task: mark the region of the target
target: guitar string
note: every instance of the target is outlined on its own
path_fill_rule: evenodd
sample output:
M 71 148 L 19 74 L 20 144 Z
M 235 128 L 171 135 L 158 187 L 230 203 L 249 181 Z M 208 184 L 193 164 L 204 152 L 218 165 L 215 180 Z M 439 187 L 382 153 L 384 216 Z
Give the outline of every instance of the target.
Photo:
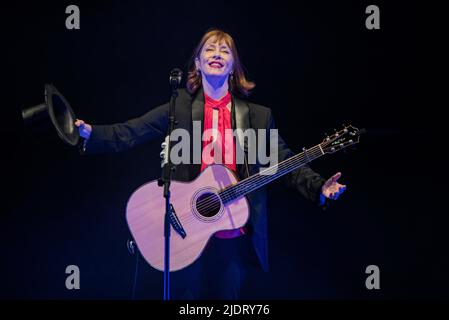
M 254 180 L 253 183 L 259 184 L 260 181 L 263 181 L 266 176 L 270 177 L 265 184 L 266 184 L 283 175 L 283 174 L 278 175 L 276 174 L 263 174 L 259 173 L 230 186 L 228 186 L 218 192 L 218 196 L 225 202 L 232 200 L 233 195 L 228 193 L 232 191 L 236 192 L 240 192 L 239 188 L 246 188 L 250 187 L 253 188 L 252 185 L 244 182 L 245 180 L 250 179 Z M 275 167 L 279 167 L 284 162 L 286 162 L 295 158 L 302 160 L 299 156 L 304 154 L 306 158 L 310 156 L 315 157 L 317 151 L 320 156 L 326 153 L 323 151 L 331 144 L 335 142 L 335 138 L 341 137 L 343 135 L 340 135 L 331 140 L 325 141 L 315 146 L 308 149 L 301 153 L 291 157 L 274 166 L 261 171 L 266 173 L 271 170 L 272 172 Z M 198 202 L 197 208 L 201 210 L 206 209 L 209 204 L 217 205 L 216 204 L 217 193 L 213 193 L 213 194 L 199 201 Z M 256 177 L 263 177 L 258 181 Z M 305 162 L 307 163 L 313 161 L 314 159 Z M 347 130 L 345 134 L 349 133 Z M 228 190 L 232 188 L 234 190 Z M 352 134 L 355 136 L 357 134 Z M 252 191 L 248 191 L 248 193 Z
M 222 192 L 223 195 L 221 199 L 225 204 L 227 200 L 232 199 L 232 195 L 230 189 L 233 188 L 237 189 L 244 187 L 243 193 L 239 197 L 253 191 L 252 189 L 256 186 L 256 190 L 262 184 L 264 185 L 278 178 L 279 178 L 287 173 L 296 169 L 295 166 L 300 167 L 312 161 L 325 154 L 322 148 L 315 150 L 311 150 L 316 147 L 306 150 L 302 153 L 289 158 L 274 166 L 268 168 L 264 170 L 258 174 L 251 176 L 239 182 L 247 181 L 239 186 L 240 182 L 235 184 L 224 188 L 219 194 Z M 273 171 L 277 168 L 274 174 L 270 175 L 265 174 L 263 175 L 260 173 L 265 172 Z M 209 197 L 216 197 L 216 193 L 214 195 Z M 279 169 L 282 164 L 284 166 Z M 251 187 L 250 191 L 246 191 Z M 302 161 L 307 158 L 307 161 Z M 242 192 L 240 189 L 238 192 Z M 307 151 L 312 151 L 308 153 Z M 181 220 L 181 217 L 178 218 Z
M 250 190 L 254 188 L 259 186 L 263 182 L 265 184 L 283 175 L 290 170 L 292 166 L 296 166 L 299 162 L 303 162 L 304 159 L 310 158 L 314 158 L 318 155 L 321 155 L 321 151 L 316 151 L 307 155 L 303 157 L 291 157 L 289 162 L 273 166 L 264 170 L 260 173 L 256 175 L 252 176 L 247 179 L 243 180 L 236 184 L 229 186 L 218 192 L 218 195 L 222 200 L 225 203 L 229 202 L 229 200 L 233 200 L 234 194 L 243 192 L 247 193 L 251 192 L 249 191 L 245 192 L 245 190 Z M 207 200 L 203 199 L 197 207 L 202 210 L 207 204 Z M 215 194 L 211 196 L 213 202 L 216 202 L 216 198 Z M 238 194 L 237 198 L 241 196 Z M 267 174 L 271 172 L 271 174 Z
M 299 169 L 298 163 L 303 165 L 315 159 L 319 156 L 323 155 L 323 152 L 316 146 L 306 150 L 308 152 L 298 154 L 283 161 L 278 164 L 268 168 L 257 174 L 249 177 L 233 185 L 227 187 L 218 192 L 211 195 L 202 200 L 198 201 L 197 210 L 205 210 L 220 206 L 216 200 L 219 196 L 221 200 L 220 202 L 226 203 L 230 200 L 235 200 L 232 193 L 239 193 L 243 191 L 244 193 L 235 198 L 237 199 L 244 195 L 253 191 L 262 185 L 264 185 L 282 176 L 290 171 L 294 170 L 297 165 Z M 192 216 L 192 220 L 197 219 L 189 214 L 187 218 Z M 274 174 L 266 174 L 271 171 L 274 171 Z M 305 159 L 310 160 L 302 163 Z M 265 174 L 261 174 L 263 171 Z
M 322 155 L 323 153 L 317 150 L 316 152 L 311 152 L 306 155 L 308 156 L 302 156 L 297 155 L 285 160 L 279 164 L 275 166 L 265 169 L 264 171 L 274 170 L 274 167 L 278 166 L 283 162 L 285 166 L 279 170 L 278 170 L 276 174 L 270 175 L 262 175 L 258 174 L 241 181 L 242 182 L 246 180 L 245 192 L 237 197 L 235 198 L 237 199 L 241 197 L 245 194 L 252 192 L 260 186 L 260 182 L 262 181 L 266 184 L 280 177 L 289 172 L 294 170 L 298 167 L 298 163 L 301 163 L 306 158 L 310 158 L 315 157 L 316 159 L 317 154 Z M 207 202 L 197 206 L 197 210 L 210 209 L 214 207 L 221 208 L 221 203 L 218 203 L 215 199 L 217 198 L 217 194 L 214 193 L 207 199 L 201 200 Z M 197 217 L 189 213 L 189 214 L 181 216 L 184 222 L 189 222 L 197 220 Z M 233 185 L 231 185 L 221 191 L 237 186 Z M 225 199 L 228 200 L 233 197 L 225 196 Z M 225 204 L 227 201 L 223 201 L 223 197 L 219 196 Z M 240 185 L 238 189 L 242 189 L 244 187 Z M 304 162 L 302 165 L 306 164 L 308 162 Z M 251 187 L 251 190 L 248 188 Z M 240 192 L 243 190 L 239 190 Z
M 224 194 L 223 198 L 227 200 L 223 201 L 225 202 L 228 200 L 233 200 L 233 192 L 242 192 L 241 190 L 242 188 L 245 194 L 252 191 L 245 191 L 245 189 L 251 189 L 258 186 L 262 183 L 264 185 L 280 177 L 289 172 L 291 168 L 296 166 L 299 162 L 303 162 L 304 158 L 310 161 L 306 161 L 302 164 L 306 164 L 311 161 L 322 155 L 321 150 L 317 150 L 307 154 L 303 159 L 299 159 L 299 157 L 294 156 L 290 158 L 291 160 L 289 164 L 281 168 L 278 167 L 282 166 L 279 164 L 268 168 L 264 170 L 257 175 L 253 176 L 256 177 L 249 183 L 240 183 L 227 187 L 220 193 Z M 267 174 L 269 172 L 273 172 L 272 174 Z M 229 189 L 236 189 L 233 191 Z M 315 158 L 311 160 L 310 158 Z M 265 174 L 262 174 L 263 171 Z
M 247 178 L 235 184 L 226 187 L 217 193 L 220 197 L 225 203 L 233 198 L 233 193 L 237 192 L 241 192 L 242 190 L 251 188 L 254 186 L 258 186 L 262 181 L 267 180 L 273 180 L 283 175 L 285 171 L 290 170 L 292 166 L 296 166 L 298 162 L 302 162 L 304 159 L 315 158 L 318 156 L 322 155 L 322 151 L 317 150 L 309 153 L 303 157 L 299 157 L 298 155 L 291 157 L 280 163 L 271 167 L 265 169 L 261 172 L 257 174 Z M 272 171 L 274 173 L 267 174 Z
M 225 203 L 229 200 L 233 200 L 233 192 L 241 192 L 242 187 L 246 189 L 250 188 L 250 190 L 245 192 L 245 194 L 254 191 L 254 184 L 258 186 L 262 180 L 266 180 L 265 184 L 269 183 L 274 180 L 284 175 L 283 171 L 287 173 L 290 171 L 291 165 L 295 166 L 304 159 L 304 157 L 308 160 L 304 164 L 308 163 L 325 154 L 324 150 L 326 149 L 329 144 L 333 143 L 333 141 L 326 141 L 309 149 L 302 153 L 296 155 L 287 159 L 276 165 L 268 168 L 264 170 L 260 173 L 250 177 L 235 184 L 227 187 L 222 190 L 218 193 Z M 268 174 L 261 175 L 262 172 L 274 171 L 276 167 L 282 166 L 284 162 L 292 162 L 280 169 L 279 169 L 273 174 Z M 245 181 L 250 179 L 255 180 L 251 183 L 244 183 Z M 278 171 L 281 174 L 277 174 Z M 239 195 L 237 198 L 241 196 Z M 233 189 L 235 190 L 228 190 Z
M 292 167 L 295 167 L 303 162 L 305 165 L 308 161 L 302 161 L 305 159 L 314 158 L 322 154 L 319 150 L 315 152 L 310 152 L 305 156 L 288 158 L 292 160 L 285 163 L 276 165 L 271 167 L 264 170 L 260 173 L 254 176 L 246 182 L 243 179 L 242 183 L 235 184 L 224 189 L 219 193 L 225 203 L 230 200 L 232 201 L 235 196 L 235 192 L 239 198 L 241 192 L 248 193 L 255 187 L 259 186 L 261 183 L 265 184 L 282 176 L 290 171 Z
M 317 153 L 320 153 L 320 156 L 326 153 L 324 150 L 327 149 L 328 145 L 334 142 L 333 140 L 331 141 L 325 141 L 317 145 L 306 150 L 306 153 L 301 153 L 284 160 L 278 164 L 272 167 L 266 169 L 261 172 L 266 172 L 280 166 L 285 165 L 281 170 L 277 170 L 282 174 L 266 175 L 262 175 L 259 173 L 255 175 L 249 177 L 233 185 L 226 187 L 219 192 L 223 192 L 221 197 L 222 201 L 226 203 L 230 199 L 232 199 L 231 194 L 228 193 L 230 188 L 234 188 L 234 190 L 238 190 L 245 186 L 245 188 L 251 187 L 255 184 L 259 184 L 259 181 L 267 177 L 271 178 L 264 184 L 271 182 L 269 180 L 273 180 L 284 175 L 282 172 L 288 171 L 284 174 L 288 173 L 292 166 L 297 166 L 299 161 L 300 162 L 307 157 L 311 158 L 316 156 Z M 205 208 L 206 205 L 217 202 L 209 198 L 216 198 L 217 194 L 214 194 L 201 201 L 201 209 Z M 255 190 L 247 191 L 244 193 L 248 193 Z M 139 206 L 144 204 L 145 202 L 140 203 Z M 182 215 L 177 215 L 181 219 Z M 241 184 L 244 181 L 246 185 Z M 196 220 L 195 216 L 193 220 Z M 316 158 L 308 161 L 309 162 Z M 244 195 L 243 193 L 240 197 Z M 303 163 L 306 164 L 307 162 Z

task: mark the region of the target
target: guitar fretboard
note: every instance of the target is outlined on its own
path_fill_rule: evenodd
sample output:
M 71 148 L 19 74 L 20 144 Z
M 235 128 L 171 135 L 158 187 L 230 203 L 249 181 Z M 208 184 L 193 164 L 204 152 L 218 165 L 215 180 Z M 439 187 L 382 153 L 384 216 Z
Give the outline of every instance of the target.
M 231 186 L 229 186 L 220 191 L 219 194 L 224 204 L 231 202 L 285 175 L 314 160 L 325 154 L 320 144 L 315 146 L 283 161 L 277 164 L 265 169 L 257 174 L 251 176 Z

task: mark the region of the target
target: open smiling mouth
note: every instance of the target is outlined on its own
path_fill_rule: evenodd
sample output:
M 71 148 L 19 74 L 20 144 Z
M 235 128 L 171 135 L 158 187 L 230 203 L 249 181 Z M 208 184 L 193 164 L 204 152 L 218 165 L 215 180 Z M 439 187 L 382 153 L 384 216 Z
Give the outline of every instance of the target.
M 221 62 L 215 61 L 213 61 L 207 64 L 210 66 L 210 67 L 219 69 L 223 67 L 223 64 Z

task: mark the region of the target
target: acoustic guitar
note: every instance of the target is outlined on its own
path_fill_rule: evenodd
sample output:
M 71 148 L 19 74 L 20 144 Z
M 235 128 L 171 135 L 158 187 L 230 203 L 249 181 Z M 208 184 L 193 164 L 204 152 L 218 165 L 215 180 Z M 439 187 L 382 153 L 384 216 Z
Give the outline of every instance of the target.
M 324 139 L 321 143 L 285 160 L 243 180 L 239 181 L 233 172 L 223 165 L 214 164 L 209 166 L 194 180 L 190 182 L 184 182 L 172 181 L 170 186 L 171 204 L 170 221 L 171 225 L 170 250 L 170 271 L 180 270 L 188 266 L 200 257 L 208 241 L 217 231 L 236 229 L 245 225 L 249 217 L 249 205 L 245 195 L 258 189 L 294 170 L 326 154 L 331 154 L 359 142 L 359 136 L 363 131 L 351 126 L 345 126 L 343 129 Z M 149 264 L 157 270 L 164 271 L 164 235 L 165 199 L 163 195 L 163 187 L 158 185 L 158 181 L 154 180 L 139 187 L 131 196 L 127 204 L 126 215 L 128 226 L 142 255 Z

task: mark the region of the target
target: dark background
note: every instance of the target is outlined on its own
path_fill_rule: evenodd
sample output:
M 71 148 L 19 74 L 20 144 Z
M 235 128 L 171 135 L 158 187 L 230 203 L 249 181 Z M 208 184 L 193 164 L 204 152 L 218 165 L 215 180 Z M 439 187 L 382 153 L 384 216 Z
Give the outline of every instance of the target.
M 269 197 L 270 273 L 252 275 L 242 297 L 258 299 L 326 299 L 449 298 L 449 269 L 447 250 L 447 181 L 440 146 L 435 139 L 442 128 L 438 124 L 441 117 L 433 105 L 420 103 L 418 36 L 419 7 L 412 2 L 316 1 L 274 2 L 190 1 L 115 1 L 16 2 L 2 5 L 3 60 L 8 81 L 1 111 L 3 209 L 0 216 L 1 265 L 0 299 L 131 299 L 136 258 L 127 252 L 126 241 L 131 237 L 125 219 L 125 206 L 130 195 L 140 185 L 159 176 L 159 141 L 152 141 L 120 154 L 82 156 L 53 135 L 42 138 L 29 133 L 22 125 L 21 109 L 43 102 L 44 83 L 53 83 L 69 101 L 77 116 L 92 124 L 123 122 L 167 101 L 169 96 L 168 73 L 174 66 L 185 69 L 195 46 L 207 29 L 214 26 L 223 28 L 234 36 L 247 74 L 257 85 L 250 100 L 272 108 L 280 133 L 294 152 L 321 142 L 323 134 L 348 122 L 368 130 L 357 150 L 321 158 L 311 165 L 326 178 L 340 170 L 348 191 L 328 211 L 322 212 L 292 191 L 279 184 L 272 184 Z M 141 259 L 135 297 L 141 299 L 162 299 L 162 277 Z M 81 273 L 81 290 L 65 289 L 65 267 L 72 264 L 79 266 Z M 81 12 L 81 30 L 67 30 L 65 9 L 68 4 L 77 4 Z M 365 9 L 371 3 L 380 7 L 381 30 L 367 30 Z M 380 267 L 380 290 L 367 290 L 365 268 L 373 264 Z

